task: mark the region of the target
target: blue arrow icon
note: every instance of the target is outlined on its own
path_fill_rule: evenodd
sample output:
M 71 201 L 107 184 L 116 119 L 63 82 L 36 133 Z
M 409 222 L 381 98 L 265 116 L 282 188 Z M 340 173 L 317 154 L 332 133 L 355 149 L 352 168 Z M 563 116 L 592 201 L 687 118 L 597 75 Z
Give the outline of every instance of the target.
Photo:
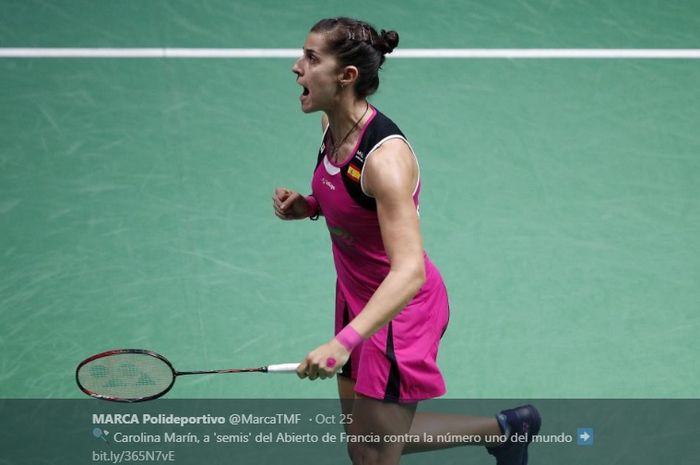
M 593 445 L 594 439 L 594 432 L 593 428 L 578 428 L 576 434 L 577 444 L 581 446 L 589 446 Z

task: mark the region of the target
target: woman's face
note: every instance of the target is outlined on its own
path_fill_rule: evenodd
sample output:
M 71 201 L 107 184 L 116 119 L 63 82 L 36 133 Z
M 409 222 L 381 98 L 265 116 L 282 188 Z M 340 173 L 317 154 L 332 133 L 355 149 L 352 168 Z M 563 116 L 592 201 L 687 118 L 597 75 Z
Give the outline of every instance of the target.
M 297 60 L 291 69 L 297 76 L 297 82 L 304 88 L 300 97 L 302 111 L 306 113 L 332 108 L 338 100 L 339 90 L 339 83 L 342 73 L 334 56 L 326 52 L 324 34 L 312 33 L 308 35 L 304 45 L 302 57 Z

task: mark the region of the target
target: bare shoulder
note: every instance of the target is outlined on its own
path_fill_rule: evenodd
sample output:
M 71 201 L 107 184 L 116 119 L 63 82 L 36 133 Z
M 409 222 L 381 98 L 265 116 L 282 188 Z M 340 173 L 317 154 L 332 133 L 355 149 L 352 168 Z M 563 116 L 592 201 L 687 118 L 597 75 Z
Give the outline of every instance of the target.
M 403 139 L 391 139 L 385 142 L 368 157 L 363 170 L 363 185 L 367 193 L 376 197 L 386 193 L 412 193 L 416 184 L 418 175 L 418 168 L 416 160 L 410 148 Z

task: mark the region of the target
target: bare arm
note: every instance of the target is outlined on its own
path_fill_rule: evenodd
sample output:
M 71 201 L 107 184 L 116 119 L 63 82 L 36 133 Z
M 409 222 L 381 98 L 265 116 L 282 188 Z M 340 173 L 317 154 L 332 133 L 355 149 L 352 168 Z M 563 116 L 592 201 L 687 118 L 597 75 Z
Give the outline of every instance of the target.
M 384 143 L 368 160 L 363 172 L 365 189 L 376 199 L 378 217 L 384 246 L 390 261 L 390 271 L 365 307 L 353 321 L 352 326 L 363 337 L 369 337 L 387 323 L 410 302 L 425 281 L 423 246 L 417 211 L 412 196 L 418 179 L 418 168 L 413 155 L 406 144 L 399 140 L 391 140 Z
M 425 273 L 422 241 L 417 213 L 412 196 L 418 177 L 418 169 L 415 159 L 406 144 L 398 140 L 389 140 L 368 158 L 363 171 L 366 189 L 377 200 L 377 212 L 384 246 L 390 261 L 390 271 L 377 289 L 364 308 L 350 324 L 364 339 L 370 336 L 394 318 L 416 294 L 425 281 Z M 313 379 L 330 377 L 348 360 L 350 353 L 336 338 L 310 352 L 304 359 L 297 371 L 300 377 Z M 330 367 L 327 362 L 332 358 L 338 364 Z
M 279 218 L 284 220 L 303 219 L 307 218 L 315 214 L 321 214 L 320 210 L 312 208 L 309 203 L 309 200 L 315 200 L 304 196 L 297 192 L 281 187 L 275 189 L 272 197 L 273 203 L 273 208 L 275 215 Z M 321 125 L 323 131 L 328 125 L 328 118 L 326 114 L 322 112 Z M 317 206 L 317 202 L 314 204 Z

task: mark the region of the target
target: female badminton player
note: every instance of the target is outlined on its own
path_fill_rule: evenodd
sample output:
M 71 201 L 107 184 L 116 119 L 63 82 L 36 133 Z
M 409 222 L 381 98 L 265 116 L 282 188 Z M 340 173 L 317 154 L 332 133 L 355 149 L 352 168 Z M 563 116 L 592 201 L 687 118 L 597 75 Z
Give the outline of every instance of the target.
M 338 373 L 338 388 L 344 411 L 353 415 L 347 432 L 366 439 L 348 443 L 352 463 L 398 464 L 401 454 L 459 445 L 453 442 L 446 443 L 405 441 L 400 438 L 440 434 L 494 436 L 529 433 L 536 434 L 540 423 L 539 415 L 532 405 L 506 410 L 493 417 L 448 416 L 416 412 L 416 403 L 445 394 L 445 383 L 436 362 L 440 340 L 448 324 L 448 296 L 439 271 L 423 250 L 418 209 L 421 181 L 417 158 L 400 129 L 367 100 L 379 87 L 379 70 L 387 55 L 398 45 L 399 37 L 395 31 L 378 31 L 368 23 L 348 18 L 323 19 L 312 27 L 306 39 L 302 55 L 291 68 L 301 89 L 300 101 L 303 113 L 322 112 L 323 137 L 311 183 L 312 193 L 306 196 L 286 188 L 277 188 L 273 195 L 274 214 L 284 220 L 324 217 L 331 236 L 334 261 L 337 274 L 335 316 L 336 337 L 308 353 L 297 370 L 298 376 L 312 380 L 329 378 Z M 481 442 L 501 465 L 527 463 L 527 443 L 506 442 Z M 370 433 L 398 440 L 373 442 Z

